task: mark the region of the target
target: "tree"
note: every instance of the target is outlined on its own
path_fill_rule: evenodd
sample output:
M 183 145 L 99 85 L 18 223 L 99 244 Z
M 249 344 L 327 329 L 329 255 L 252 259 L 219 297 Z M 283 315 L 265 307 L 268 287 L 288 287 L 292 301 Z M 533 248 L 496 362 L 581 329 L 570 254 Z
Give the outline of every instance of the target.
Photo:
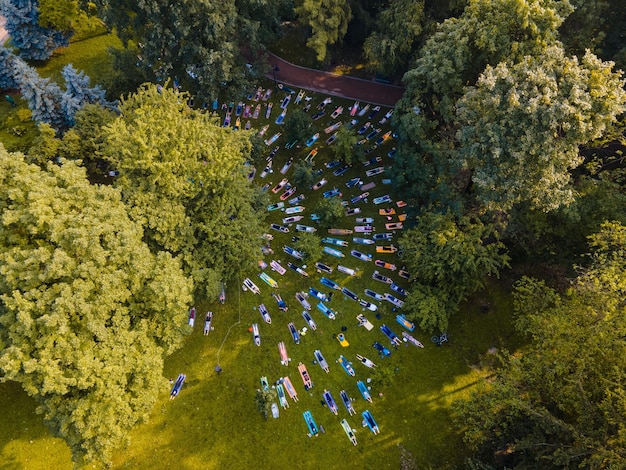
M 17 84 L 15 81 L 13 72 L 14 68 L 13 62 L 15 61 L 16 57 L 6 48 L 0 45 L 0 89 L 6 90 L 13 89 L 17 88 Z
M 90 78 L 82 72 L 78 72 L 70 63 L 63 68 L 61 74 L 64 78 L 66 91 L 63 93 L 61 105 L 64 113 L 66 122 L 71 126 L 74 124 L 74 119 L 76 112 L 82 108 L 85 104 L 97 104 L 104 106 L 112 107 L 114 103 L 108 103 L 105 98 L 105 91 L 98 85 L 89 88 Z
M 258 410 L 263 416 L 266 421 L 271 411 L 271 406 L 277 396 L 275 389 L 269 389 L 263 390 L 257 389 L 255 396 L 255 402 Z
M 190 298 L 191 283 L 183 275 L 178 261 L 165 253 L 152 254 L 142 240 L 142 229 L 129 219 L 118 190 L 105 186 L 90 185 L 83 169 L 71 162 L 48 166 L 47 170 L 25 162 L 22 154 L 9 154 L 0 145 L 0 273 L 0 369 L 3 380 L 18 381 L 27 393 L 36 399 L 45 422 L 54 434 L 66 440 L 77 464 L 108 462 L 115 448 L 123 443 L 129 430 L 137 421 L 146 420 L 163 384 L 163 356 L 178 348 L 187 329 L 186 318 Z
M 330 198 L 322 198 L 319 202 L 315 209 L 315 212 L 319 217 L 318 223 L 323 227 L 330 227 L 336 223 L 341 218 L 345 215 L 345 209 L 339 197 L 332 197 Z
M 526 278 L 517 283 L 515 295 L 516 328 L 533 340 L 527 349 L 518 355 L 504 355 L 502 367 L 496 371 L 495 379 L 484 386 L 467 401 L 458 404 L 458 416 L 465 431 L 465 438 L 483 461 L 492 462 L 495 454 L 505 457 L 497 463 L 512 468 L 620 468 L 626 453 L 624 407 L 626 400 L 624 391 L 626 350 L 623 338 L 626 327 L 623 280 L 625 276 L 626 228 L 617 223 L 605 223 L 598 234 L 590 237 L 591 264 L 564 294 L 560 294 L 546 286 L 544 282 Z
M 493 225 L 485 225 L 479 220 L 464 216 L 457 220 L 450 214 L 423 213 L 419 218 L 416 226 L 404 232 L 398 242 L 403 253 L 402 259 L 411 275 L 411 285 L 405 308 L 419 323 L 421 328 L 431 331 L 436 328 L 442 331 L 447 329 L 449 316 L 458 311 L 459 304 L 469 296 L 484 286 L 483 277 L 493 275 L 498 276 L 500 269 L 508 266 L 508 257 Z
M 348 129 L 347 126 L 341 126 L 337 132 L 337 137 L 333 145 L 333 150 L 335 158 L 343 161 L 347 164 L 352 164 L 361 160 L 364 153 L 362 146 L 356 146 L 358 139 L 355 129 Z
M 114 27 L 125 45 L 132 43 L 139 44 L 140 63 L 155 80 L 164 81 L 168 78 L 177 78 L 202 102 L 217 97 L 221 92 L 234 96 L 241 96 L 248 86 L 249 74 L 246 64 L 250 61 L 244 58 L 241 51 L 245 49 L 255 53 L 262 45 L 257 34 L 260 27 L 267 34 L 273 27 L 261 25 L 261 21 L 276 22 L 276 18 L 267 18 L 266 13 L 274 10 L 273 6 L 281 3 L 274 0 L 259 2 L 227 0 L 223 1 L 208 0 L 200 2 L 187 0 L 176 3 L 164 0 L 149 0 L 130 4 L 125 0 L 106 0 L 101 2 L 101 15 L 110 27 Z M 246 14 L 255 14 L 264 11 L 259 17 L 247 18 Z M 238 7 L 242 9 L 242 16 L 238 15 Z
M 295 185 L 304 188 L 310 188 L 314 184 L 316 176 L 312 164 L 302 160 L 300 160 L 294 163 L 293 177 Z
M 561 47 L 550 47 L 542 54 L 525 58 L 520 63 L 510 66 L 502 62 L 494 68 L 488 66 L 474 87 L 470 87 L 457 103 L 459 125 L 458 138 L 464 163 L 472 172 L 472 182 L 480 202 L 487 207 L 508 212 L 515 203 L 528 201 L 533 208 L 549 211 L 573 201 L 573 191 L 569 184 L 570 170 L 580 165 L 583 159 L 578 150 L 580 145 L 600 137 L 626 108 L 626 93 L 619 72 L 612 72 L 612 64 L 603 62 L 591 53 L 587 53 L 580 62 L 575 58 L 567 58 Z
M 36 70 L 28 65 L 22 60 L 16 57 L 12 62 L 13 66 L 13 78 L 21 92 L 22 96 L 27 102 L 32 114 L 32 119 L 37 122 L 41 122 L 49 124 L 57 130 L 65 126 L 65 121 L 61 107 L 62 93 L 59 86 L 48 78 L 41 78 Z
M 363 48 L 365 57 L 370 61 L 377 72 L 391 75 L 399 71 L 405 71 L 415 50 L 415 45 L 422 31 L 422 25 L 424 18 L 424 1 L 407 0 L 391 1 L 383 10 L 378 13 L 375 23 L 375 29 L 365 41 Z
M 347 32 L 349 22 L 352 16 L 350 5 L 347 0 L 299 0 L 298 4 L 295 9 L 296 16 L 304 23 L 308 24 L 312 30 L 312 35 L 307 41 L 307 46 L 313 50 L 316 54 L 317 60 L 321 62 L 327 58 L 327 47 L 341 41 Z
M 298 235 L 298 239 L 295 243 L 294 246 L 296 250 L 302 253 L 307 263 L 315 263 L 322 257 L 323 251 L 323 246 L 322 248 L 320 237 L 313 233 L 303 232 Z
M 309 134 L 312 122 L 311 117 L 301 109 L 298 108 L 290 112 L 287 116 L 284 124 L 286 137 L 288 141 L 304 141 Z
M 45 27 L 39 24 L 39 2 L 35 0 L 1 0 L 0 5 L 0 14 L 6 18 L 6 28 L 11 37 L 11 44 L 19 49 L 22 56 L 28 59 L 41 60 L 47 60 L 57 48 L 68 46 L 72 32 L 68 30 L 62 31 Z
M 144 226 L 146 240 L 154 251 L 165 250 L 182 257 L 186 272 L 193 277 L 197 293 L 212 296 L 219 294 L 220 282 L 236 278 L 241 270 L 256 263 L 259 237 L 262 233 L 258 213 L 252 208 L 253 192 L 247 180 L 244 164 L 250 149 L 248 134 L 223 128 L 210 116 L 186 106 L 189 96 L 166 87 L 159 88 L 146 84 L 136 93 L 123 100 L 120 105 L 121 117 L 112 122 L 106 129 L 105 157 L 120 174 L 114 184 L 122 190 L 131 218 Z
M 568 2 L 556 0 L 471 0 L 459 18 L 450 18 L 440 24 L 437 31 L 425 44 L 421 50 L 415 68 L 408 72 L 404 79 L 407 84 L 406 97 L 410 98 L 409 109 L 417 104 L 423 109 L 438 111 L 447 122 L 453 119 L 454 102 L 462 94 L 464 85 L 475 83 L 480 74 L 488 64 L 494 65 L 504 61 L 514 63 L 527 55 L 533 55 L 556 43 L 559 26 L 572 10 Z M 428 101 L 428 106 L 423 106 L 422 100 Z

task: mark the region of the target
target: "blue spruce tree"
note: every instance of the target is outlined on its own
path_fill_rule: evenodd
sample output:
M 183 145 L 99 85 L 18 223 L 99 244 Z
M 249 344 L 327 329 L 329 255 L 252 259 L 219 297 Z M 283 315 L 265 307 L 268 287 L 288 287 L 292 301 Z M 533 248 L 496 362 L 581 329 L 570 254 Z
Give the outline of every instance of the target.
M 60 31 L 42 27 L 38 24 L 39 14 L 39 0 L 0 0 L 0 14 L 6 18 L 6 29 L 11 37 L 11 44 L 21 51 L 21 56 L 28 59 L 41 60 L 47 60 L 57 48 L 67 46 L 72 33 L 71 31 Z
M 98 104 L 107 107 L 113 107 L 112 103 L 106 101 L 105 96 L 105 91 L 98 84 L 94 87 L 90 87 L 90 78 L 82 72 L 78 72 L 71 64 L 67 64 L 62 71 L 62 75 L 65 81 L 66 90 L 62 97 L 61 108 L 67 124 L 73 125 L 75 113 L 86 104 Z
M 28 65 L 22 60 L 16 57 L 13 64 L 13 76 L 16 83 L 21 92 L 22 96 L 27 102 L 32 114 L 32 119 L 37 122 L 44 122 L 49 124 L 54 128 L 58 130 L 66 126 L 66 122 L 62 110 L 62 92 L 59 86 L 48 78 L 44 78 L 40 77 L 36 70 Z
M 14 79 L 14 61 L 17 59 L 9 50 L 4 47 L 0 46 L 0 89 L 5 90 L 18 88 L 17 84 Z

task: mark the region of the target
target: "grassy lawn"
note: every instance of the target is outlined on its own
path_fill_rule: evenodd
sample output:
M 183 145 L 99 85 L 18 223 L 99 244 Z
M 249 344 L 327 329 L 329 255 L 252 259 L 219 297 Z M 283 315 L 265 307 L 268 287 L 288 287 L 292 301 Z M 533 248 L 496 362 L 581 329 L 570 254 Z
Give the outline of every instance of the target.
M 28 110 L 26 103 L 15 93 L 11 93 L 11 98 L 15 101 L 16 105 L 14 108 L 5 98 L 5 93 L 0 100 L 0 141 L 6 149 L 12 152 L 17 151 L 23 152 L 27 151 L 38 134 L 37 126 L 31 119 L 21 120 L 18 114 L 19 109 Z
M 73 39 L 68 48 L 62 48 L 55 52 L 51 58 L 44 63 L 35 64 L 41 76 L 50 77 L 62 85 L 61 71 L 64 66 L 71 63 L 75 69 L 83 71 L 91 78 L 91 84 L 98 84 L 105 83 L 107 78 L 113 73 L 112 57 L 107 52 L 108 47 L 122 48 L 122 43 L 116 35 L 101 30 Z
M 511 304 L 506 288 L 494 281 L 481 295 L 464 306 L 460 315 L 451 322 L 449 343 L 437 348 L 429 339 L 430 335 L 417 330 L 412 334 L 424 343 L 424 350 L 405 344 L 393 349 L 378 327 L 385 323 L 400 336 L 401 328 L 389 303 L 380 303 L 378 312 L 367 311 L 337 291 L 328 306 L 337 312 L 337 320 L 331 321 L 313 306 L 311 314 L 318 326 L 294 345 L 286 324 L 292 320 L 299 329 L 305 326 L 294 292 L 314 287 L 328 294 L 328 290 L 319 281 L 321 274 L 308 266 L 308 279 L 288 269 L 284 277 L 266 268 L 290 310 L 280 313 L 268 287 L 254 272 L 242 272 L 240 281 L 228 285 L 226 305 L 199 301 L 196 327 L 181 350 L 168 358 L 158 401 L 149 421 L 132 429 L 130 445 L 116 453 L 113 467 L 121 469 L 182 468 L 186 469 L 271 468 L 292 464 L 299 469 L 342 468 L 399 468 L 401 456 L 414 462 L 414 468 L 453 468 L 460 465 L 467 452 L 452 421 L 450 403 L 466 396 L 487 372 L 476 366 L 491 347 L 514 349 L 517 344 L 510 321 Z M 51 438 L 34 411 L 34 404 L 14 383 L 0 385 L 5 412 L 0 419 L 0 460 L 9 464 L 0 468 L 71 468 L 69 453 L 60 440 Z M 274 186 L 284 176 L 277 172 L 290 156 L 304 158 L 314 146 L 320 147 L 314 163 L 328 183 L 318 191 L 297 191 L 306 194 L 303 224 L 314 225 L 309 218 L 323 192 L 337 186 L 346 201 L 361 192 L 359 188 L 347 189 L 345 182 L 356 175 L 377 185 L 370 191 L 369 204 L 359 203 L 362 217 L 373 217 L 377 232 L 384 232 L 384 219 L 377 210 L 394 204 L 373 205 L 372 198 L 389 193 L 389 186 L 383 184 L 384 175 L 365 178 L 365 167 L 358 162 L 339 178 L 323 165 L 333 159 L 331 150 L 324 144 L 330 114 L 339 103 L 347 110 L 339 117 L 347 124 L 349 101 L 333 98 L 325 116 L 314 124 L 312 132 L 320 132 L 320 140 L 310 148 L 285 149 L 285 135 L 267 149 L 281 146 L 274 160 L 274 173 L 261 180 L 259 167 L 254 184 Z M 339 237 L 349 242 L 348 248 L 337 247 L 347 255 L 342 260 L 325 255 L 321 261 L 336 269 L 328 277 L 362 297 L 364 287 L 381 293 L 390 292 L 386 285 L 371 279 L 374 268 L 406 287 L 396 272 L 387 271 L 350 256 L 349 251 L 354 248 L 401 267 L 402 261 L 394 254 L 376 254 L 373 245 L 356 245 L 350 236 Z M 297 403 L 289 399 L 290 409 L 281 410 L 279 419 L 264 419 L 256 409 L 254 398 L 261 376 L 267 376 L 271 383 L 288 374 L 300 397 Z M 264 260 L 278 259 L 285 268 L 289 260 L 302 265 L 281 250 L 296 235 L 294 223 L 286 235 L 272 230 L 274 254 Z M 282 93 L 273 97 L 274 110 L 270 119 L 253 120 L 254 129 L 271 122 L 266 138 L 280 131 L 274 123 Z M 309 409 L 325 433 L 309 439 L 302 413 Z M 170 379 L 183 372 L 188 378 L 177 399 L 169 401 Z M 382 432 L 377 436 L 361 426 L 361 412 L 369 408 Z M 321 402 L 323 389 L 328 389 L 339 404 L 339 417 L 332 414 Z M 355 381 L 371 379 L 373 403 L 366 403 L 359 394 Z M 357 430 L 358 447 L 352 447 L 339 423 L 343 417 Z M 297 370 L 299 361 L 306 365 L 315 387 L 306 393 Z M 349 417 L 338 394 L 344 388 L 353 399 L 357 415 Z M 381 155 L 384 167 L 393 164 L 387 154 L 394 144 L 388 141 L 367 156 Z M 214 311 L 214 330 L 206 337 L 201 334 L 205 311 Z M 352 362 L 357 377 L 350 377 L 335 361 L 341 353 Z M 320 349 L 331 367 L 327 375 L 313 360 L 313 350 Z M 240 289 L 242 278 L 249 277 L 261 288 L 260 296 Z M 371 346 L 375 340 L 393 350 L 390 358 L 380 358 Z M 281 365 L 277 344 L 284 340 L 291 360 L 288 366 Z M 355 316 L 363 312 L 375 326 L 370 332 L 358 326 Z M 249 329 L 252 323 L 258 323 L 262 340 L 261 347 L 254 346 Z M 273 318 L 272 325 L 264 323 L 256 307 L 264 302 Z M 356 361 L 355 354 L 370 357 L 378 366 L 372 371 Z M 338 264 L 358 269 L 356 277 L 343 274 L 336 270 Z M 282 223 L 283 211 L 268 212 L 268 223 Z M 334 337 L 344 327 L 349 346 L 344 349 Z M 337 227 L 353 229 L 355 216 L 343 218 Z M 312 115 L 324 96 L 312 92 Z M 372 121 L 374 126 L 387 110 L 383 108 Z M 272 202 L 277 202 L 279 194 L 269 193 Z M 368 113 L 359 119 L 359 128 L 367 119 Z M 223 370 L 219 375 L 214 369 L 218 362 Z M 326 230 L 319 229 L 318 234 L 326 237 Z M 384 125 L 379 136 L 389 129 Z M 391 243 L 397 244 L 397 233 Z
M 101 30 L 77 38 L 71 42 L 68 48 L 59 49 L 47 62 L 37 62 L 33 63 L 42 77 L 50 77 L 63 87 L 63 80 L 61 76 L 61 69 L 70 62 L 76 69 L 84 71 L 91 79 L 91 84 L 104 83 L 109 76 L 113 73 L 112 60 L 106 49 L 110 47 L 122 47 L 121 41 L 114 35 Z M 20 109 L 28 109 L 27 104 L 19 98 L 19 94 L 11 94 L 18 106 L 13 108 L 4 98 L 0 102 L 0 142 L 10 151 L 27 151 L 38 134 L 37 125 L 30 120 L 22 121 L 18 118 L 17 113 Z

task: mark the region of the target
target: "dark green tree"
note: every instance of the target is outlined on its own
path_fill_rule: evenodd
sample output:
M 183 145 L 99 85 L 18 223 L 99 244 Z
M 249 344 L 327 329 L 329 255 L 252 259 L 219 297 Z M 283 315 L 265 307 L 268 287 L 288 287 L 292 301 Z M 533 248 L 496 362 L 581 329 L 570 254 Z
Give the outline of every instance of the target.
M 336 197 L 324 198 L 320 200 L 315 209 L 315 212 L 319 217 L 318 223 L 323 227 L 331 227 L 341 218 L 345 215 L 345 209 L 342 204 L 340 198 Z
M 387 75 L 392 75 L 399 71 L 403 72 L 407 70 L 410 61 L 417 48 L 417 43 L 422 31 L 422 24 L 424 20 L 424 1 L 406 0 L 397 0 L 389 2 L 385 9 L 379 11 L 374 22 L 376 28 L 365 41 L 363 48 L 365 56 L 377 72 Z
M 347 164 L 352 164 L 361 160 L 364 154 L 363 146 L 357 146 L 358 138 L 356 131 L 354 129 L 350 129 L 346 126 L 341 126 L 337 132 L 337 137 L 332 147 L 332 150 L 336 159 L 344 161 Z
M 624 407 L 626 403 L 624 385 L 626 378 L 626 345 L 623 340 L 626 330 L 624 295 L 626 227 L 615 223 L 605 223 L 598 234 L 590 237 L 591 263 L 565 293 L 561 294 L 546 286 L 544 282 L 525 278 L 516 285 L 515 304 L 518 330 L 533 340 L 527 349 L 515 355 L 504 355 L 502 367 L 496 372 L 495 378 L 467 401 L 458 404 L 459 421 L 465 432 L 465 438 L 483 461 L 495 464 L 494 455 L 504 456 L 497 465 L 512 468 L 620 468 L 626 453 Z
M 295 249 L 301 252 L 304 256 L 305 261 L 308 263 L 315 263 L 322 257 L 323 249 L 320 237 L 313 233 L 305 232 L 298 234 L 298 239 L 294 245 Z
M 284 125 L 286 137 L 289 142 L 294 140 L 303 142 L 310 134 L 310 130 L 312 123 L 311 117 L 301 109 L 295 109 L 290 112 L 285 119 Z
M 315 52 L 318 61 L 322 62 L 328 57 L 328 47 L 342 41 L 348 29 L 348 24 L 352 17 L 350 2 L 347 0 L 298 0 L 296 3 L 295 12 L 300 21 L 310 26 L 312 33 L 311 37 L 307 41 L 307 46 Z
M 303 160 L 296 161 L 293 166 L 293 178 L 296 186 L 303 188 L 310 188 L 314 184 L 316 176 L 313 166 L 309 163 Z
M 465 216 L 457 219 L 450 214 L 423 213 L 419 218 L 416 226 L 402 234 L 399 243 L 403 252 L 402 259 L 412 277 L 410 292 L 406 300 L 405 308 L 419 323 L 420 327 L 429 331 L 436 329 L 443 331 L 447 329 L 449 318 L 458 311 L 461 302 L 484 286 L 484 277 L 489 276 L 498 276 L 501 269 L 508 267 L 508 257 L 504 250 L 504 246 L 498 239 L 498 233 L 493 225 L 485 225 L 479 220 Z

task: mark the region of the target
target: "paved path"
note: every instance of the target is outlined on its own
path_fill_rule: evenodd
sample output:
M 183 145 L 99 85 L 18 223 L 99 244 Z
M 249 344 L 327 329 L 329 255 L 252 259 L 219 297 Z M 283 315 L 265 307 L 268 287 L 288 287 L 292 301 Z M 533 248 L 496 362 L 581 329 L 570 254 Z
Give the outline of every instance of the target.
M 268 53 L 268 61 L 272 69 L 278 66 L 279 70 L 276 74 L 276 80 L 287 85 L 325 93 L 330 95 L 339 96 L 381 105 L 393 107 L 403 94 L 404 88 L 393 85 L 389 85 L 367 80 L 305 68 L 290 63 L 273 54 Z M 266 75 L 267 78 L 274 79 L 274 74 L 273 70 Z

